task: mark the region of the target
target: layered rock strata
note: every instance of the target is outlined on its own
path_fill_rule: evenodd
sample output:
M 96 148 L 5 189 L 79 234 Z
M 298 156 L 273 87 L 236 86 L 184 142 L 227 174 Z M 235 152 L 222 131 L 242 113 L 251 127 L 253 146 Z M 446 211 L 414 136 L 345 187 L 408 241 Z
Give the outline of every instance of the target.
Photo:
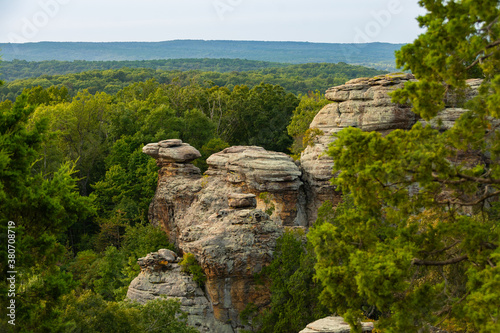
M 150 300 L 162 297 L 179 300 L 181 304 L 181 310 L 188 314 L 188 323 L 192 326 L 197 328 L 202 332 L 227 333 L 233 333 L 232 326 L 220 322 L 215 319 L 211 305 L 201 288 L 193 281 L 192 277 L 181 271 L 176 254 L 169 250 L 163 249 L 152 253 L 143 258 L 139 258 L 138 263 L 141 268 L 141 273 L 134 279 L 129 287 L 127 294 L 127 298 L 143 304 Z
M 315 128 L 320 130 L 322 134 L 317 136 L 314 141 L 314 145 L 307 147 L 301 155 L 301 166 L 303 173 L 302 179 L 305 183 L 308 195 L 307 202 L 307 214 L 309 227 L 316 220 L 317 210 L 324 201 L 329 200 L 336 205 L 340 200 L 340 193 L 336 191 L 329 181 L 332 177 L 332 169 L 333 163 L 331 158 L 325 154 L 329 144 L 333 141 L 332 135 L 348 127 L 356 127 L 366 131 L 376 131 L 386 134 L 395 129 L 409 129 L 416 121 L 416 117 L 409 106 L 395 104 L 391 102 L 390 92 L 402 88 L 407 81 L 414 80 L 413 74 L 393 74 L 370 78 L 362 78 L 349 81 L 344 85 L 327 89 L 325 97 L 334 103 L 327 105 L 319 112 L 311 123 L 310 128 Z
M 412 111 L 410 106 L 392 103 L 390 93 L 403 87 L 406 82 L 415 80 L 413 75 L 400 73 L 367 78 L 354 79 L 341 86 L 331 88 L 326 91 L 325 97 L 334 103 L 327 105 L 319 112 L 311 123 L 310 128 L 320 130 L 322 134 L 315 137 L 313 145 L 306 148 L 302 154 L 300 162 L 303 173 L 302 180 L 304 181 L 307 195 L 307 213 L 309 226 L 315 222 L 317 209 L 324 201 L 329 200 L 335 205 L 340 199 L 340 195 L 330 183 L 333 160 L 325 154 L 329 144 L 335 139 L 333 135 L 345 128 L 350 127 L 360 128 L 364 131 L 377 131 L 384 135 L 396 129 L 410 129 L 418 120 L 424 125 L 428 124 L 440 130 L 447 130 L 451 128 L 456 120 L 467 110 L 463 106 L 464 102 L 476 96 L 482 80 L 478 79 L 472 79 L 467 81 L 468 88 L 462 93 L 448 93 L 444 101 L 446 107 L 434 118 L 429 122 L 419 119 Z M 477 157 L 467 157 L 477 163 Z
M 254 275 L 271 262 L 277 237 L 281 236 L 284 225 L 295 225 L 306 218 L 299 218 L 303 197 L 300 168 L 285 154 L 267 151 L 259 147 L 232 147 L 211 156 L 208 160 L 209 168 L 204 177 L 190 162 L 195 154 L 193 148 L 177 140 L 166 140 L 159 143 L 145 145 L 143 152 L 155 158 L 160 168 L 157 191 L 150 207 L 149 220 L 164 229 L 170 241 L 183 253 L 193 253 L 206 274 L 205 293 L 210 303 L 215 319 L 223 323 L 230 323 L 234 329 L 241 327 L 239 314 L 250 302 L 258 306 L 268 305 L 270 296 L 268 285 L 255 283 Z
M 292 159 L 287 154 L 268 151 L 261 147 L 251 146 L 234 146 L 226 149 L 209 157 L 207 161 L 209 168 L 205 174 L 209 176 L 215 176 L 236 187 L 241 188 L 242 192 L 256 194 L 257 208 L 265 211 L 272 212 L 271 217 L 278 220 L 284 225 L 291 226 L 303 224 L 306 219 L 303 205 L 305 198 L 300 177 L 301 171 Z

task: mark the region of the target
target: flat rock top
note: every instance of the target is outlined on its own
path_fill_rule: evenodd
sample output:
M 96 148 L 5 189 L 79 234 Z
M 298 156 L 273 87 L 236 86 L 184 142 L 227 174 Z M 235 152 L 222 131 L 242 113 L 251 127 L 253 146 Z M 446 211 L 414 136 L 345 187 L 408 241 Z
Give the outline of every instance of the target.
M 212 155 L 206 160 L 209 168 L 205 174 L 212 175 L 220 175 L 227 181 L 233 183 L 240 183 L 244 182 L 252 188 L 260 192 L 277 192 L 287 190 L 297 190 L 302 184 L 300 177 L 302 173 L 291 157 L 281 152 L 268 151 L 261 147 L 249 146 L 237 146 L 227 148 L 220 152 Z
M 220 169 L 232 169 L 231 166 L 238 166 L 255 170 L 265 170 L 269 172 L 289 172 L 292 174 L 299 176 L 300 172 L 297 166 L 291 157 L 283 153 L 265 150 L 264 148 L 255 146 L 234 146 L 225 149 L 218 153 L 211 155 L 207 160 L 209 167 Z
M 345 322 L 343 318 L 338 316 L 330 316 L 316 321 L 307 325 L 305 329 L 298 333 L 319 333 L 317 332 L 326 333 L 347 333 L 351 332 L 349 324 Z M 366 322 L 362 324 L 362 332 L 371 332 L 374 327 L 372 322 Z
M 360 78 L 353 79 L 348 81 L 343 85 L 335 87 L 328 89 L 347 90 L 366 87 L 367 86 L 373 86 L 380 85 L 382 86 L 399 84 L 400 82 L 415 79 L 414 75 L 409 73 L 390 73 L 392 74 L 381 75 L 369 78 L 368 77 Z
M 326 96 L 327 98 L 333 93 L 341 91 L 364 90 L 373 87 L 387 87 L 397 85 L 405 82 L 410 80 L 414 80 L 415 78 L 413 74 L 405 73 L 393 73 L 391 74 L 381 75 L 369 78 L 370 77 L 359 78 L 353 79 L 348 81 L 342 85 L 329 88 L 326 92 Z
M 256 197 L 256 195 L 255 194 L 247 193 L 230 193 L 228 196 L 229 199 L 238 199 L 236 200 L 243 199 L 252 199 Z
M 150 143 L 143 147 L 142 152 L 154 158 L 160 163 L 188 163 L 192 161 L 201 156 L 200 152 L 197 149 L 186 143 L 184 143 L 178 139 L 172 139 L 168 140 L 164 140 L 157 143 Z

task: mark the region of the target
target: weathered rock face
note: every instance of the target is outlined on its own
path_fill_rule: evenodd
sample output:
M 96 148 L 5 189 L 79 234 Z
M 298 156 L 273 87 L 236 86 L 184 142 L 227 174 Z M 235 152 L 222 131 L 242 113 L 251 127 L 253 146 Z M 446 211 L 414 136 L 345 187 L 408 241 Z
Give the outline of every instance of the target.
M 160 167 L 158 187 L 150 209 L 150 220 L 153 224 L 160 225 L 166 232 L 170 241 L 178 247 L 181 252 L 194 254 L 207 276 L 205 291 L 215 318 L 222 323 L 230 323 L 234 329 L 240 327 L 239 313 L 251 302 L 259 306 L 267 305 L 270 297 L 268 285 L 256 284 L 253 276 L 270 263 L 277 238 L 281 236 L 284 224 L 292 225 L 298 221 L 297 215 L 301 192 L 300 170 L 290 157 L 281 153 L 270 152 L 258 147 L 232 147 L 212 156 L 208 159 L 209 169 L 204 176 L 174 149 L 191 150 L 186 144 L 175 142 L 167 156 L 154 144 L 147 145 L 143 151 L 156 159 Z M 259 208 L 268 209 L 274 205 L 272 218 Z
M 157 143 L 151 143 L 143 147 L 143 152 L 155 158 L 159 166 L 166 164 L 173 163 L 187 163 L 192 161 L 201 156 L 198 150 L 188 144 L 184 143 L 178 139 L 171 139 L 169 140 L 164 140 Z
M 207 161 L 209 168 L 205 174 L 210 176 L 214 176 L 236 187 L 240 187 L 243 192 L 256 194 L 257 208 L 267 211 L 273 211 L 271 218 L 277 219 L 287 226 L 299 225 L 305 221 L 305 213 L 301 204 L 305 199 L 300 177 L 301 171 L 292 159 L 287 154 L 267 151 L 263 148 L 254 146 L 234 146 L 226 149 L 209 157 Z
M 396 129 L 409 129 L 418 119 L 408 106 L 393 104 L 388 94 L 414 79 L 411 74 L 394 74 L 379 77 L 352 80 L 341 86 L 329 89 L 326 95 L 333 103 L 326 106 L 317 114 L 310 127 L 319 129 L 323 133 L 315 138 L 314 145 L 306 148 L 301 157 L 300 167 L 286 154 L 267 151 L 261 147 L 249 146 L 230 147 L 209 157 L 207 161 L 209 168 L 203 177 L 198 168 L 189 163 L 200 155 L 196 149 L 179 140 L 167 140 L 146 145 L 142 151 L 155 159 L 160 168 L 157 191 L 150 206 L 149 217 L 151 223 L 163 227 L 170 241 L 181 251 L 193 253 L 207 276 L 205 295 L 209 303 L 209 310 L 204 310 L 207 322 L 213 317 L 222 324 L 229 323 L 234 330 L 241 327 L 239 313 L 251 302 L 258 306 L 267 305 L 270 297 L 268 285 L 254 282 L 254 275 L 271 261 L 277 238 L 281 235 L 285 226 L 306 228 L 314 223 L 319 207 L 326 199 L 337 205 L 342 195 L 329 183 L 333 162 L 325 153 L 329 143 L 333 141 L 332 135 L 347 127 L 357 127 L 365 131 L 376 131 L 386 134 Z M 177 275 L 171 276 L 178 268 L 147 273 L 150 259 L 143 259 L 143 271 L 129 292 L 132 297 L 145 298 L 166 292 L 176 296 L 174 285 L 158 290 L 160 284 L 167 286 L 171 279 L 184 281 Z M 447 108 L 440 113 L 443 131 L 448 129 L 463 112 L 462 101 L 470 98 L 475 94 L 480 81 L 472 80 L 468 82 L 471 88 L 462 96 L 448 95 L 445 102 Z M 195 309 L 205 306 L 195 304 Z M 431 126 L 437 126 L 437 122 L 431 122 Z M 163 281 L 155 285 L 152 281 Z
M 300 333 L 347 333 L 351 332 L 349 324 L 346 323 L 342 317 L 334 316 L 330 316 L 316 321 L 307 325 L 305 329 L 299 332 Z M 362 323 L 362 332 L 372 332 L 374 326 L 372 322 Z
M 232 327 L 215 319 L 211 305 L 201 288 L 196 284 L 188 274 L 182 272 L 177 259 L 176 254 L 169 250 L 163 249 L 157 252 L 151 253 L 137 261 L 141 268 L 141 273 L 134 279 L 129 287 L 127 294 L 127 298 L 131 299 L 143 304 L 148 301 L 162 296 L 179 300 L 181 304 L 181 310 L 188 313 L 188 323 L 192 326 L 198 328 L 201 332 L 228 333 L 233 333 Z
M 308 195 L 307 202 L 307 212 L 309 225 L 315 222 L 317 209 L 324 201 L 329 200 L 335 204 L 340 201 L 340 194 L 331 186 L 329 181 L 332 177 L 332 171 L 333 161 L 324 153 L 333 139 L 332 135 L 348 127 L 356 127 L 366 131 L 377 131 L 385 134 L 396 129 L 409 129 L 416 121 L 416 117 L 409 106 L 393 104 L 388 94 L 394 90 L 402 88 L 407 81 L 415 79 L 412 74 L 393 74 L 371 78 L 362 78 L 349 81 L 344 85 L 327 89 L 326 98 L 334 102 L 325 106 L 316 116 L 309 127 L 320 129 L 324 133 L 316 137 L 313 145 L 306 148 L 301 157 L 301 165 L 303 173 L 302 178 L 306 185 Z

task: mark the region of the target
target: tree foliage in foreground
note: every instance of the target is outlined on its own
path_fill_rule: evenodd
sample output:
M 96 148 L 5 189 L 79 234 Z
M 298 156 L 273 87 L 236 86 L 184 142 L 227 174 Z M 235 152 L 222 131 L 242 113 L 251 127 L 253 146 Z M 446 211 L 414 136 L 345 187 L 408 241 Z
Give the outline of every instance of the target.
M 428 13 L 417 20 L 428 30 L 413 43 L 404 47 L 397 53 L 398 65 L 413 72 L 420 81 L 409 83 L 392 97 L 399 103 L 410 101 L 416 113 L 427 120 L 436 117 L 444 106 L 445 93 L 463 95 L 471 70 L 484 73 L 479 95 L 464 105 L 468 110 L 456 122 L 452 129 L 444 132 L 417 123 L 410 131 L 395 131 L 384 137 L 378 133 L 368 133 L 352 128 L 340 132 L 327 153 L 335 160 L 334 171 L 339 175 L 331 181 L 341 188 L 347 199 L 325 223 L 318 223 L 309 235 L 318 257 L 317 276 L 324 286 L 322 300 L 331 310 L 343 315 L 350 324 L 359 331 L 359 321 L 366 315 L 378 317 L 377 327 L 384 332 L 428 332 L 432 326 L 457 332 L 500 332 L 500 226 L 497 201 L 500 194 L 500 71 L 500 1 L 463 1 L 421 0 Z
M 105 229 L 106 233 L 120 248 L 113 247 L 108 240 L 102 240 L 103 254 L 89 250 L 80 252 L 73 260 L 68 249 L 72 237 L 68 232 L 72 226 L 95 216 L 96 209 L 92 198 L 79 194 L 73 161 L 52 159 L 49 168 L 41 167 L 46 156 L 46 145 L 53 136 L 46 131 L 51 119 L 33 117 L 35 108 L 28 94 L 23 94 L 13 103 L 1 103 L 0 109 L 0 236 L 2 245 L 7 245 L 9 220 L 15 225 L 8 234 L 14 234 L 15 257 L 8 257 L 6 249 L 1 251 L 0 272 L 0 332 L 127 332 L 136 331 L 159 332 L 194 332 L 181 317 L 180 305 L 172 301 L 155 302 L 143 306 L 130 304 L 122 300 L 131 281 L 140 271 L 136 263 L 137 258 L 160 248 L 169 247 L 164 232 L 151 226 L 123 224 L 122 231 L 111 228 Z M 7 270 L 16 270 L 15 297 L 10 297 Z M 8 323 L 12 318 L 6 316 L 7 306 L 15 298 L 16 316 L 14 325 Z
M 313 279 L 315 259 L 312 247 L 306 241 L 303 230 L 291 230 L 286 232 L 277 241 L 273 262 L 263 270 L 263 274 L 271 280 L 271 301 L 270 308 L 264 311 L 262 315 L 255 320 L 260 323 L 259 332 L 272 333 L 291 333 L 298 332 L 311 322 L 329 314 L 325 306 L 319 303 L 318 297 L 322 286 Z
M 114 302 L 106 302 L 100 295 L 89 292 L 86 292 L 78 296 L 73 292 L 64 297 L 65 309 L 61 316 L 61 331 L 68 333 L 78 333 L 89 332 L 93 333 L 138 332 L 165 333 L 198 333 L 196 329 L 187 325 L 187 314 L 182 312 L 180 308 L 180 301 L 171 299 L 157 299 L 150 301 L 144 305 L 128 301 Z

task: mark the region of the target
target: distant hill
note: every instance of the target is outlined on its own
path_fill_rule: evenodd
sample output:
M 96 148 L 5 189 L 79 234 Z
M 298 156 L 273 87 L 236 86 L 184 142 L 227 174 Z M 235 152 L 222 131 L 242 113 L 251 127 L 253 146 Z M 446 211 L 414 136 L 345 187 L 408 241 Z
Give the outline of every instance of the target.
M 394 70 L 394 51 L 400 49 L 403 44 L 377 43 L 355 44 L 294 42 L 233 41 L 174 40 L 162 42 L 111 42 L 101 43 L 79 42 L 44 42 L 19 44 L 7 43 L 0 43 L 2 59 L 7 61 L 16 59 L 31 61 L 57 60 L 64 61 L 84 60 L 89 61 L 144 60 L 190 58 L 219 58 L 242 59 L 295 64 L 304 63 L 335 63 L 342 62 L 367 66 L 385 70 Z

